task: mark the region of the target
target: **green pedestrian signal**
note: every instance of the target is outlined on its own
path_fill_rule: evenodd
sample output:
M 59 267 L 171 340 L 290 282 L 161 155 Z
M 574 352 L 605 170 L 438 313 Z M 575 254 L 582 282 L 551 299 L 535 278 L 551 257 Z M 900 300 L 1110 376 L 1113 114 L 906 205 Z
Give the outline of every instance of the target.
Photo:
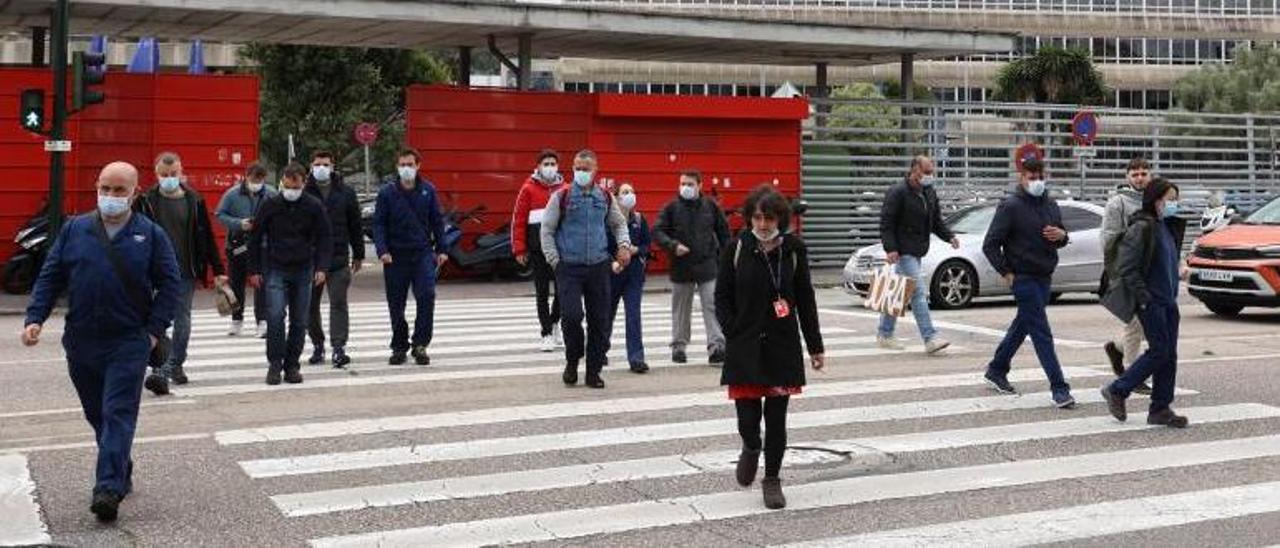
M 31 132 L 42 133 L 44 126 L 44 90 L 38 89 L 26 89 L 21 92 L 19 122 L 23 129 Z
M 105 98 L 105 93 L 93 88 L 102 84 L 105 79 L 105 54 L 95 52 L 75 52 L 72 56 L 72 104 L 73 110 L 78 111 L 89 105 L 102 103 Z

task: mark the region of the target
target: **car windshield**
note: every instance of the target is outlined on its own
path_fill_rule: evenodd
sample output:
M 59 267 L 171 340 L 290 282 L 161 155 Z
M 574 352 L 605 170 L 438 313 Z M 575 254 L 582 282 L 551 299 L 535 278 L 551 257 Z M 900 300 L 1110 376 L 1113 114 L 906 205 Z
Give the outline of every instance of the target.
M 963 210 L 948 218 L 947 225 L 954 234 L 980 234 L 985 233 L 990 225 L 996 211 L 996 206 L 981 206 Z
M 1245 224 L 1260 225 L 1280 225 L 1280 197 L 1273 200 L 1263 207 L 1248 216 L 1244 222 Z

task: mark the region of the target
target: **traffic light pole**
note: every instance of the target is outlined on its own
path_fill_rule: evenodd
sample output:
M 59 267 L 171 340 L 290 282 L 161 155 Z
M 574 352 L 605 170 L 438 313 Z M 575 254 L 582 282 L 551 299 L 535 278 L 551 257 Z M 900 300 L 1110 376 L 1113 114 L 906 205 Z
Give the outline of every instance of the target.
M 51 23 L 53 34 L 51 42 L 51 59 L 53 87 L 51 140 L 62 141 L 66 138 L 67 102 L 67 67 L 70 11 L 69 0 L 56 0 Z M 50 234 L 55 237 L 60 231 L 63 214 L 63 195 L 65 172 L 65 152 L 55 150 L 51 152 L 50 167 L 49 220 Z

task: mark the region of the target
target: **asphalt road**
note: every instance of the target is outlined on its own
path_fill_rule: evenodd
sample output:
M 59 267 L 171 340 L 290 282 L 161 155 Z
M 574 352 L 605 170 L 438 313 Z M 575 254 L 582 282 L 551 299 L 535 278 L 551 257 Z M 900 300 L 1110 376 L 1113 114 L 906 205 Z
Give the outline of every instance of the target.
M 532 302 L 524 285 L 452 284 L 441 288 L 432 366 L 386 367 L 387 325 L 375 276 L 364 274 L 355 294 L 351 371 L 304 366 L 305 383 L 296 387 L 266 387 L 261 340 L 225 337 L 226 322 L 207 309 L 198 312 L 188 368 L 193 383 L 164 398 L 145 395 L 136 448 L 135 488 L 116 525 L 99 525 L 87 511 L 94 455 L 57 343 L 62 320 L 50 321 L 43 345 L 29 350 L 18 344 L 19 317 L 0 319 L 0 433 L 0 545 L 42 542 L 81 546 L 315 546 L 542 544 L 560 546 L 770 546 L 825 539 L 832 545 L 1265 546 L 1280 540 L 1280 312 L 1250 311 L 1238 319 L 1217 319 L 1192 300 L 1184 299 L 1177 408 L 1193 422 L 1183 431 L 1145 427 L 1143 400 L 1130 400 L 1130 422 L 1120 425 L 1107 416 L 1096 389 L 1110 378 L 1100 347 L 1120 326 L 1089 297 L 1070 295 L 1050 309 L 1059 354 L 1081 406 L 1073 410 L 1054 410 L 1029 341 L 1015 361 L 1015 383 L 1024 396 L 999 396 L 981 385 L 981 373 L 1015 309 L 1005 300 L 933 315 L 953 345 L 942 357 L 924 357 L 913 323 L 903 320 L 897 334 L 909 348 L 901 353 L 875 348 L 875 318 L 836 288 L 819 291 L 830 370 L 811 374 L 806 392 L 791 401 L 789 462 L 782 475 L 791 506 L 785 511 L 764 511 L 758 486 L 741 490 L 731 477 L 738 447 L 732 409 L 703 353 L 698 320 L 688 366 L 668 363 L 668 296 L 650 293 L 646 302 L 646 344 L 653 371 L 641 377 L 622 368 L 620 328 L 605 391 L 564 387 L 558 377 L 563 357 L 539 352 Z

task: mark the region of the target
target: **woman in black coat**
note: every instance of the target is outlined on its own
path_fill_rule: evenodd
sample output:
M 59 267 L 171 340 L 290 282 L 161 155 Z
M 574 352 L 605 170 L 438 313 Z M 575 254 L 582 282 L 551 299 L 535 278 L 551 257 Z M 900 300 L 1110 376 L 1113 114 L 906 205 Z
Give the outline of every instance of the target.
M 765 453 L 766 471 L 761 484 L 766 508 L 777 509 L 785 507 L 779 474 L 786 445 L 786 414 L 790 395 L 800 394 L 805 378 L 801 332 L 815 371 L 824 366 L 823 346 L 805 245 L 799 237 L 780 233 L 788 227 L 791 211 L 787 200 L 770 186 L 760 186 L 747 197 L 743 210 L 751 225 L 721 255 L 715 296 L 717 316 L 727 338 L 726 359 L 720 384 L 728 386 L 729 397 L 735 401 L 739 431 L 744 445 L 737 467 L 737 482 L 748 487 L 755 479 L 762 447 Z M 766 427 L 765 441 L 761 444 L 760 423 L 763 416 Z

